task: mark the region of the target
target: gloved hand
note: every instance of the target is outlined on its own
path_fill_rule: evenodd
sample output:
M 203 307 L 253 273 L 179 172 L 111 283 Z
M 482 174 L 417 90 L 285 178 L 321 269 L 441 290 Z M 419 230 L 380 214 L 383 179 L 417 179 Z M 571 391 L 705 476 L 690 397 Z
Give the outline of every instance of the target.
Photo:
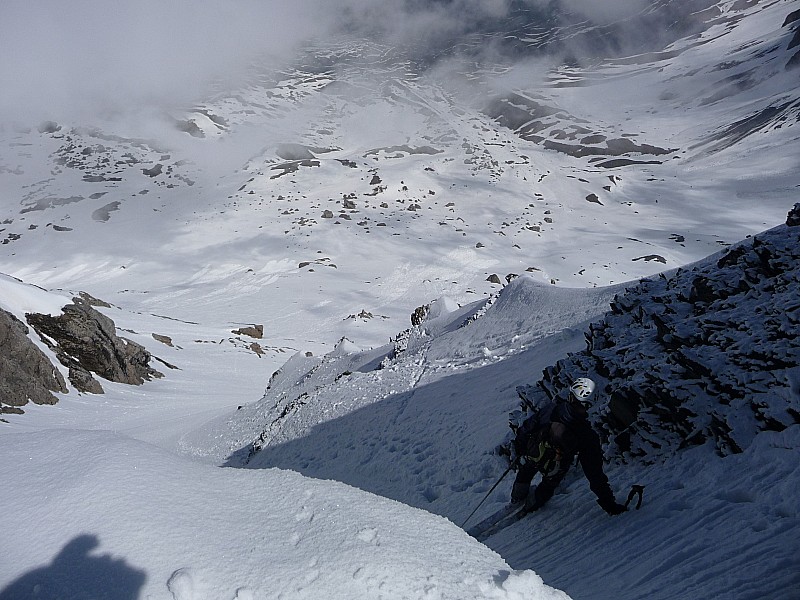
M 618 515 L 628 510 L 625 506 L 618 503 L 613 499 L 605 502 L 598 500 L 598 503 L 601 507 L 608 515 L 613 516 Z

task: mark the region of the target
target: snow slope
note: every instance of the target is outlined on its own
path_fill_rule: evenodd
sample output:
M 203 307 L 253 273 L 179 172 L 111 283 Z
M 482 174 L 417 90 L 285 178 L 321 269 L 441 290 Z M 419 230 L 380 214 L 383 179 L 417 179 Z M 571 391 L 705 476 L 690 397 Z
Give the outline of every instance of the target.
M 403 352 L 379 369 L 373 351 L 343 355 L 339 351 L 312 363 L 288 362 L 286 373 L 274 379 L 264 398 L 218 426 L 235 432 L 222 435 L 216 427 L 203 433 L 228 440 L 241 439 L 241 431 L 261 431 L 253 446 L 233 455 L 229 464 L 260 468 L 281 466 L 318 478 L 339 480 L 444 515 L 461 525 L 506 467 L 496 445 L 509 435 L 507 415 L 517 407 L 516 386 L 537 381 L 553 359 L 584 348 L 582 316 L 574 310 L 579 303 L 588 315 L 619 288 L 570 293 L 571 303 L 563 302 L 559 291 L 522 278 L 512 282 L 480 317 L 465 324 L 463 310 L 422 323 Z M 740 453 L 720 459 L 712 443 L 675 454 L 646 453 L 644 461 L 615 462 L 606 469 L 621 502 L 632 483 L 645 484 L 645 504 L 641 510 L 610 519 L 597 506 L 581 474 L 572 472 L 553 500 L 537 514 L 486 541 L 516 566 L 544 570 L 555 584 L 577 598 L 663 598 L 684 597 L 793 598 L 799 589 L 796 530 L 800 518 L 792 490 L 798 485 L 797 445 L 800 426 L 794 423 L 781 433 L 762 432 Z M 511 481 L 508 477 L 475 516 L 474 523 L 508 502 Z M 592 412 L 601 415 L 608 412 L 609 396 L 601 396 Z M 660 370 L 659 357 L 652 357 L 642 369 Z M 656 427 L 647 430 L 652 444 L 664 434 Z M 548 330 L 552 322 L 562 322 L 564 329 Z M 496 346 L 485 342 L 506 338 Z
M 28 598 L 227 598 L 240 600 L 258 598 L 488 598 L 568 598 L 547 586 L 531 571 L 513 572 L 498 555 L 477 543 L 442 518 L 332 482 L 313 480 L 284 470 L 250 472 L 199 465 L 127 437 L 101 431 L 51 430 L 33 434 L 6 434 L 0 440 L 3 456 L 2 476 L 5 483 L 0 494 L 4 506 L 0 597 L 5 600 Z

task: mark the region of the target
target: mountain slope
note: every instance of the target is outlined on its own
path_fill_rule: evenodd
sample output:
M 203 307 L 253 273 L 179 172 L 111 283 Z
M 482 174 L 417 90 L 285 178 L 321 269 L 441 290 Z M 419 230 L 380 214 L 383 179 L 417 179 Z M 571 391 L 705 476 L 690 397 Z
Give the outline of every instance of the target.
M 617 283 L 685 264 L 781 221 L 797 190 L 797 156 L 785 150 L 797 145 L 798 100 L 795 71 L 785 69 L 795 21 L 785 25 L 789 2 L 721 2 L 688 18 L 692 27 L 592 57 L 589 44 L 576 42 L 606 26 L 581 25 L 581 37 L 556 27 L 555 40 L 545 43 L 533 33 L 515 32 L 527 52 L 479 52 L 487 38 L 471 33 L 449 53 L 420 61 L 373 39 L 336 36 L 315 45 L 288 66 L 255 68 L 246 84 L 199 99 L 194 107 L 138 111 L 124 119 L 98 118 L 96 123 L 63 121 L 4 128 L 0 147 L 2 244 L 0 271 L 49 288 L 72 287 L 75 281 L 95 297 L 134 310 L 168 312 L 170 317 L 199 322 L 207 313 L 220 317 L 219 325 L 265 323 L 276 348 L 320 350 L 347 334 L 370 346 L 382 344 L 414 308 L 444 293 L 464 304 L 497 289 L 486 278 L 528 271 L 549 281 L 578 287 Z M 616 37 L 636 29 L 623 19 Z M 688 9 L 663 2 L 668 15 Z M 274 367 L 282 361 L 277 351 L 268 353 Z M 580 62 L 560 60 L 580 50 Z
M 796 459 L 800 428 L 794 356 L 800 340 L 796 323 L 775 336 L 774 318 L 797 319 L 795 269 L 798 227 L 783 226 L 667 277 L 645 281 L 626 290 L 557 290 L 524 277 L 512 281 L 494 301 L 457 309 L 444 299 L 432 305 L 429 318 L 398 340 L 399 353 L 391 346 L 365 352 L 345 343 L 325 358 L 294 357 L 273 379 L 263 399 L 197 433 L 193 445 L 211 447 L 204 439 L 243 440 L 249 431 L 254 440 L 229 458 L 228 465 L 254 468 L 283 467 L 320 479 L 334 479 L 444 515 L 460 524 L 493 485 L 507 464 L 499 445 L 509 437 L 507 416 L 518 403 L 514 389 L 545 374 L 540 392 L 557 393 L 574 377 L 589 374 L 600 382 L 601 395 L 591 413 L 605 437 L 609 475 L 621 501 L 631 483 L 645 484 L 644 508 L 612 519 L 595 506 L 587 484 L 575 468 L 546 508 L 487 541 L 516 567 L 533 568 L 576 597 L 671 598 L 675 595 L 792 598 L 800 585 L 796 567 L 797 543 L 792 533 L 800 517 L 790 498 L 800 476 Z M 507 502 L 511 481 L 504 481 L 476 517 L 476 521 Z M 702 279 L 723 298 L 687 297 L 690 282 Z M 785 356 L 788 366 L 760 369 L 750 350 L 758 348 L 758 355 Z M 689 376 L 677 358 L 689 354 L 714 369 Z M 665 315 L 682 343 L 669 345 L 664 326 L 655 326 L 652 315 Z M 729 342 L 707 345 L 703 334 L 710 322 Z M 613 294 L 612 311 L 590 327 L 590 322 Z M 714 383 L 718 378 L 737 382 L 735 389 Z M 642 404 L 638 414 L 629 409 L 634 399 Z M 746 282 L 746 289 L 729 285 L 732 280 Z M 585 330 L 590 350 L 581 352 Z M 626 406 L 629 421 L 619 423 Z M 658 403 L 648 401 L 657 390 Z

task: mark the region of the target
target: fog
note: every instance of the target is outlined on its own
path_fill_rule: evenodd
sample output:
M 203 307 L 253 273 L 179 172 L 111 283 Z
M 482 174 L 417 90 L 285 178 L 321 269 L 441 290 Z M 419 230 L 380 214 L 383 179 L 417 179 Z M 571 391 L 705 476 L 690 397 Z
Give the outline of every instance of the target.
M 325 40 L 344 35 L 370 37 L 398 50 L 425 54 L 431 48 L 444 48 L 463 34 L 480 32 L 482 27 L 503 28 L 504 18 L 516 10 L 517 26 L 523 9 L 549 9 L 556 5 L 548 0 L 195 0 L 110 2 L 103 0 L 4 0 L 0 5 L 0 121 L 32 125 L 47 119 L 63 122 L 129 117 L 131 113 L 154 113 L 187 107 L 203 100 L 214 87 L 234 88 L 254 64 L 274 69 L 287 63 L 312 40 Z M 625 20 L 642 9 L 646 0 L 615 0 L 598 3 L 592 0 L 561 0 L 561 10 L 602 24 Z M 487 42 L 484 56 L 496 59 L 503 52 Z M 524 58 L 526 77 L 539 69 L 529 56 Z M 430 52 L 440 61 L 442 53 Z M 437 65 L 440 74 L 448 71 Z
M 277 0 L 190 0 L 115 2 L 100 0 L 43 1 L 5 0 L 0 5 L 0 88 L 0 109 L 5 120 L 66 119 L 117 113 L 144 106 L 174 106 L 189 102 L 206 92 L 210 85 L 221 78 L 236 79 L 253 59 L 283 61 L 308 39 L 321 34 L 331 19 L 321 16 L 325 4 L 316 0 L 295 0 L 283 3 Z
M 379 0 L 191 0 L 111 2 L 104 0 L 40 0 L 4 0 L 0 5 L 0 89 L 0 109 L 4 121 L 28 121 L 32 119 L 74 119 L 114 114 L 136 108 L 155 106 L 168 107 L 189 103 L 205 94 L 214 82 L 235 83 L 253 61 L 263 61 L 276 68 L 293 56 L 309 39 L 330 37 L 343 30 L 364 34 L 377 33 L 388 43 L 402 44 L 411 36 L 422 40 L 435 38 L 445 31 L 451 34 L 484 15 L 500 14 L 507 9 L 507 0 L 459 0 L 455 2 L 425 4 Z

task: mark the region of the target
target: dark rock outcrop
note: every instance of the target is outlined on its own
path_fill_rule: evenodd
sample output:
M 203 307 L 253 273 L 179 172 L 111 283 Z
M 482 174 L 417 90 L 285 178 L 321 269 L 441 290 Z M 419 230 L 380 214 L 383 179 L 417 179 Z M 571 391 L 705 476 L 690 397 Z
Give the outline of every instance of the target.
M 416 308 L 411 315 L 411 320 L 412 326 L 418 326 L 422 324 L 426 318 L 429 313 L 431 308 L 430 304 L 426 304 Z
M 794 34 L 786 50 L 791 50 L 796 47 L 800 46 L 800 10 L 796 10 L 789 14 L 786 18 L 783 24 L 784 27 L 791 24 L 793 26 Z M 793 55 L 787 62 L 785 68 L 788 70 L 800 67 L 800 51 L 796 51 Z
M 58 399 L 52 392 L 66 393 L 68 391 L 61 373 L 53 366 L 48 358 L 28 337 L 29 329 L 11 313 L 0 309 L 0 378 L 0 413 L 22 412 L 20 408 L 29 402 L 37 404 L 55 404 Z
M 588 374 L 599 382 L 599 404 L 593 416 L 611 450 L 619 456 L 651 460 L 684 447 L 710 442 L 721 455 L 743 451 L 761 430 L 779 431 L 800 421 L 800 236 L 800 205 L 793 207 L 786 225 L 763 233 L 728 250 L 719 260 L 645 280 L 615 297 L 609 313 L 586 332 L 587 348 L 547 368 L 541 381 L 524 392 L 526 396 L 562 397 L 574 379 Z M 525 418 L 526 406 L 513 419 Z
M 59 361 L 69 369 L 69 381 L 80 391 L 92 393 L 103 393 L 102 385 L 94 379 L 92 372 L 109 381 L 138 385 L 154 377 L 162 377 L 160 373 L 149 366 L 151 355 L 144 347 L 132 341 L 117 337 L 113 321 L 77 297 L 73 303 L 64 307 L 62 315 L 55 316 L 28 312 L 26 316 L 28 323 L 55 353 Z
M 800 203 L 796 203 L 790 211 L 787 216 L 786 225 L 790 227 L 800 226 Z

